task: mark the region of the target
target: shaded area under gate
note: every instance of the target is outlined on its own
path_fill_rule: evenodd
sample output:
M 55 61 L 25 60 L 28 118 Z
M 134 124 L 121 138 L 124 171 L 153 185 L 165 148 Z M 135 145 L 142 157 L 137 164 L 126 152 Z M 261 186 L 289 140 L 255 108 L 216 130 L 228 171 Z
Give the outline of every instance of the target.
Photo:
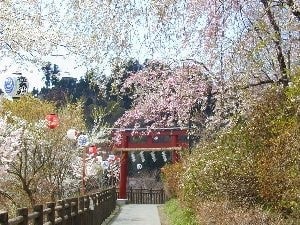
M 119 190 L 118 199 L 128 199 L 127 183 L 128 173 L 128 152 L 135 151 L 149 151 L 153 152 L 158 151 L 172 151 L 172 159 L 173 163 L 178 162 L 180 157 L 178 152 L 189 148 L 188 133 L 188 128 L 174 127 L 169 128 L 158 128 L 150 130 L 147 128 L 139 128 L 135 129 L 129 128 L 121 130 L 119 129 L 112 131 L 112 135 L 121 139 L 112 146 L 112 151 L 121 152 L 120 167 L 120 171 Z
M 156 189 L 142 189 L 144 188 L 137 189 L 129 188 L 126 193 L 127 201 L 128 204 L 164 204 L 168 199 L 164 190 L 165 189 L 154 190 Z M 118 199 L 119 197 L 119 193 L 118 189 L 116 193 L 117 197 Z

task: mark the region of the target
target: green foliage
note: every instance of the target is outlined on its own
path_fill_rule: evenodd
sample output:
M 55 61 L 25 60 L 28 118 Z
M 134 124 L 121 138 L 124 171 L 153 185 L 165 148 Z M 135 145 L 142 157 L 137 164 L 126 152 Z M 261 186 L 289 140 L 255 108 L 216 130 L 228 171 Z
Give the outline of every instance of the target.
M 181 174 L 181 178 L 173 186 L 181 189 L 174 188 L 181 200 L 196 211 L 199 201 L 216 201 L 226 199 L 239 205 L 253 206 L 258 205 L 281 213 L 292 218 L 298 218 L 300 210 L 300 138 L 300 112 L 299 107 L 300 79 L 296 75 L 293 85 L 285 89 L 276 87 L 264 93 L 261 99 L 253 106 L 246 119 L 230 130 L 221 134 L 214 140 L 201 143 L 185 160 L 184 165 L 185 170 Z M 176 164 L 170 172 L 167 177 L 177 177 Z M 166 183 L 170 184 L 168 178 Z
M 41 68 L 44 74 L 44 75 L 43 79 L 46 87 L 49 88 L 51 86 L 55 86 L 57 84 L 58 80 L 59 72 L 60 72 L 59 67 L 55 64 L 54 63 L 52 67 L 52 64 L 49 62 L 47 62 L 47 64 Z
M 189 209 L 182 206 L 179 201 L 175 199 L 171 199 L 166 203 L 164 207 L 167 214 L 168 218 L 172 225 L 196 225 L 198 224 L 195 216 L 193 212 Z

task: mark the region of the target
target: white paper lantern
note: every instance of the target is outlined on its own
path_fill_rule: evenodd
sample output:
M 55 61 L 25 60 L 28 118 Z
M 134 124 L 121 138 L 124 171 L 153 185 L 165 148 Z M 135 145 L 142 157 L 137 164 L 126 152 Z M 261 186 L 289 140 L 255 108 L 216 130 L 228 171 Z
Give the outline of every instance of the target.
M 137 164 L 137 169 L 140 170 L 142 169 L 142 164 Z
M 115 160 L 115 155 L 109 155 L 108 158 L 109 161 L 111 161 Z
M 69 129 L 67 132 L 67 137 L 72 140 L 76 140 L 76 139 L 78 135 L 78 131 L 77 130 L 72 128 L 73 129 Z
M 77 139 L 77 142 L 80 147 L 84 147 L 88 145 L 88 137 L 89 136 L 85 135 L 81 134 L 83 135 L 79 135 Z
M 102 161 L 102 165 L 103 169 L 108 169 L 109 167 L 109 162 L 105 160 L 106 161 Z

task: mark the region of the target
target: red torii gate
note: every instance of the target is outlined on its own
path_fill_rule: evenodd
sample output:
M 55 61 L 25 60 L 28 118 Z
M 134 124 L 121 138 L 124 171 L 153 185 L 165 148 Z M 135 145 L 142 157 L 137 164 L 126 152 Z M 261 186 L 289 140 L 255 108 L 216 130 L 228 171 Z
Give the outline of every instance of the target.
M 172 161 L 175 162 L 179 160 L 178 152 L 188 147 L 188 128 L 165 128 L 153 129 L 149 131 L 145 128 L 140 128 L 138 129 L 127 129 L 120 131 L 121 139 L 121 143 L 117 144 L 114 144 L 112 150 L 115 151 L 121 152 L 120 169 L 119 192 L 119 199 L 126 199 L 126 190 L 128 171 L 128 151 L 172 151 Z

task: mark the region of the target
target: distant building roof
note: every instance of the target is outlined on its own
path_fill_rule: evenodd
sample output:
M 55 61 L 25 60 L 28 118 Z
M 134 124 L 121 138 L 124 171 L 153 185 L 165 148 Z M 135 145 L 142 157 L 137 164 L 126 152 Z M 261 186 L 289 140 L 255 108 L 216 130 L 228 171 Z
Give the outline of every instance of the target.
M 77 81 L 77 78 L 73 77 L 62 77 L 61 80 L 71 80 L 69 81 L 73 80 L 71 81 Z

